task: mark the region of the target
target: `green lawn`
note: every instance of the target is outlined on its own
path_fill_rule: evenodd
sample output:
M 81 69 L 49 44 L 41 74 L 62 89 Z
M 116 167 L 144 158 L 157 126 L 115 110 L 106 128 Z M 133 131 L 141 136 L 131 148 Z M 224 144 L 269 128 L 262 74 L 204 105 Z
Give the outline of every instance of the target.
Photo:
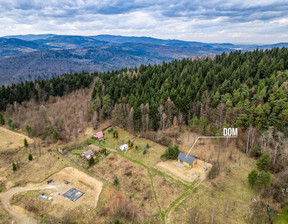
M 277 216 L 273 219 L 273 223 L 276 224 L 288 224 L 288 205 L 287 205 L 282 209 L 282 213 Z
M 143 138 L 139 138 L 137 137 L 131 150 L 122 152 L 119 151 L 119 152 L 132 159 L 140 162 L 150 167 L 154 165 L 156 163 L 160 161 L 160 156 L 166 149 L 167 148 L 150 140 Z M 112 133 L 108 133 L 108 131 L 104 132 L 105 136 L 105 141 L 101 142 L 100 143 L 92 139 L 89 141 L 92 143 L 100 146 L 119 150 L 119 147 L 124 144 L 128 144 L 128 141 L 134 137 L 132 134 L 120 128 L 117 128 L 118 134 L 118 139 L 114 138 Z M 143 154 L 144 147 L 146 147 L 146 153 L 147 154 Z M 147 144 L 149 144 L 149 148 L 147 148 Z M 138 149 L 136 149 L 136 146 L 138 146 Z M 114 130 L 116 130 L 115 127 Z

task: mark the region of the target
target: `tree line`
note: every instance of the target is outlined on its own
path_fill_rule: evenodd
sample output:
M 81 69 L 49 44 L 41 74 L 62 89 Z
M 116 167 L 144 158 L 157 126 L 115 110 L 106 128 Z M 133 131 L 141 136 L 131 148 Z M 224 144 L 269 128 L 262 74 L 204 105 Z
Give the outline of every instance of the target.
M 33 81 L 28 81 L 10 85 L 11 86 L 4 86 L 4 85 L 0 87 L 0 111 L 4 111 L 8 104 L 13 104 L 14 102 L 21 103 L 33 99 L 37 102 L 48 101 L 50 96 L 62 96 L 75 90 L 89 87 L 92 82 L 94 77 L 99 74 L 96 72 L 91 74 L 83 71 L 79 73 L 77 72 L 68 74 L 64 74 L 60 76 L 54 77 L 51 79 L 45 79 Z

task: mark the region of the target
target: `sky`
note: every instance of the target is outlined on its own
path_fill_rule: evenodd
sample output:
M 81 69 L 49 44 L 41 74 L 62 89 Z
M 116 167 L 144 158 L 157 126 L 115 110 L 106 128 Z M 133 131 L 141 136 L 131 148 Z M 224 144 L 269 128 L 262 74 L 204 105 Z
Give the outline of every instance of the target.
M 282 42 L 288 42 L 288 1 L 270 0 L 169 0 L 159 0 L 157 1 L 147 0 L 46 0 L 0 0 L 0 36 L 12 35 L 35 34 L 41 34 L 92 35 L 105 34 L 131 36 L 147 36 L 164 39 L 177 39 L 189 41 L 197 41 L 213 43 L 260 44 L 268 44 Z

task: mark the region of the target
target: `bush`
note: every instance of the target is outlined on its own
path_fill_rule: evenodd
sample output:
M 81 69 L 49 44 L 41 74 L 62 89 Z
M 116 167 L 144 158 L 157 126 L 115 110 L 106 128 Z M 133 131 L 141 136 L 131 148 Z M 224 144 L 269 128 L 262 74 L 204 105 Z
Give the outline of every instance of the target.
M 13 171 L 16 171 L 17 169 L 17 167 L 15 163 L 13 161 L 12 166 Z
M 8 125 L 12 131 L 13 130 L 15 129 L 15 125 L 11 119 L 9 119 L 8 121 Z
M 231 168 L 229 167 L 225 167 L 225 170 L 227 173 L 231 173 Z
M 118 131 L 114 131 L 113 133 L 113 137 L 117 139 L 118 139 Z
M 252 186 L 255 185 L 255 184 L 257 180 L 258 175 L 258 171 L 254 169 L 248 174 L 248 180 L 249 182 Z
M 253 156 L 258 157 L 259 155 L 259 147 L 258 146 L 254 146 L 252 150 L 252 152 Z
M 117 219 L 115 219 L 114 224 L 123 224 Z
M 256 183 L 259 186 L 266 186 L 270 185 L 271 181 L 272 181 L 270 173 L 263 171 L 261 171 L 258 175 Z
M 59 132 L 55 129 L 52 134 L 52 136 L 54 139 L 58 139 L 59 135 Z
M 100 151 L 102 153 L 105 155 L 107 154 L 107 149 L 105 148 L 101 148 Z
M 90 168 L 95 162 L 94 158 L 92 156 L 88 162 Z
M 118 177 L 116 177 L 113 182 L 113 185 L 118 186 L 119 185 L 119 181 Z
M 209 173 L 208 172 L 208 177 L 209 179 L 213 179 L 217 176 L 219 175 L 220 171 L 220 167 L 218 163 L 217 163 L 213 165 Z
M 262 155 L 258 160 L 256 164 L 259 169 L 264 171 L 268 170 L 269 166 L 270 158 L 270 156 L 266 153 Z
M 258 171 L 254 169 L 249 173 L 248 178 L 249 183 L 253 186 L 256 186 L 254 185 L 261 187 L 270 185 L 270 184 L 272 180 L 270 173 L 264 171 L 258 172 Z
M 217 134 L 217 130 L 215 125 L 211 124 L 210 127 L 210 133 L 214 136 L 218 135 Z
M 28 135 L 29 136 L 33 136 L 33 131 L 31 127 L 32 126 L 26 125 L 25 130 Z
M 166 148 L 166 151 L 162 154 L 160 158 L 171 159 L 176 159 L 178 157 L 179 153 L 179 149 L 178 145 L 173 145 L 175 146 L 169 146 L 167 150 Z
M 28 147 L 28 142 L 26 138 L 24 138 L 24 146 L 27 147 Z
M 28 157 L 29 162 L 30 161 L 33 160 L 33 157 L 31 153 L 30 153 Z
M 108 134 L 109 133 L 113 132 L 113 128 L 111 128 L 108 130 Z

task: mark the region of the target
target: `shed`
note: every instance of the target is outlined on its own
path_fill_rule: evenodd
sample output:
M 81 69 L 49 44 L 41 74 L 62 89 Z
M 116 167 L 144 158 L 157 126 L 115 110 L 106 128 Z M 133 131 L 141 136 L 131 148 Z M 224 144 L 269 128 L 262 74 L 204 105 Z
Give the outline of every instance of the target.
M 181 152 L 180 152 L 177 159 L 178 161 L 178 162 L 182 163 L 187 166 L 190 167 L 194 167 L 196 163 L 196 158 L 192 157 Z
M 90 149 L 87 150 L 81 153 L 81 157 L 83 157 L 87 159 L 88 160 L 92 159 L 90 158 L 94 156 L 94 154 L 92 150 Z
M 127 150 L 125 151 L 127 151 L 129 147 L 128 148 L 128 144 L 125 144 L 119 147 L 121 151 Z

